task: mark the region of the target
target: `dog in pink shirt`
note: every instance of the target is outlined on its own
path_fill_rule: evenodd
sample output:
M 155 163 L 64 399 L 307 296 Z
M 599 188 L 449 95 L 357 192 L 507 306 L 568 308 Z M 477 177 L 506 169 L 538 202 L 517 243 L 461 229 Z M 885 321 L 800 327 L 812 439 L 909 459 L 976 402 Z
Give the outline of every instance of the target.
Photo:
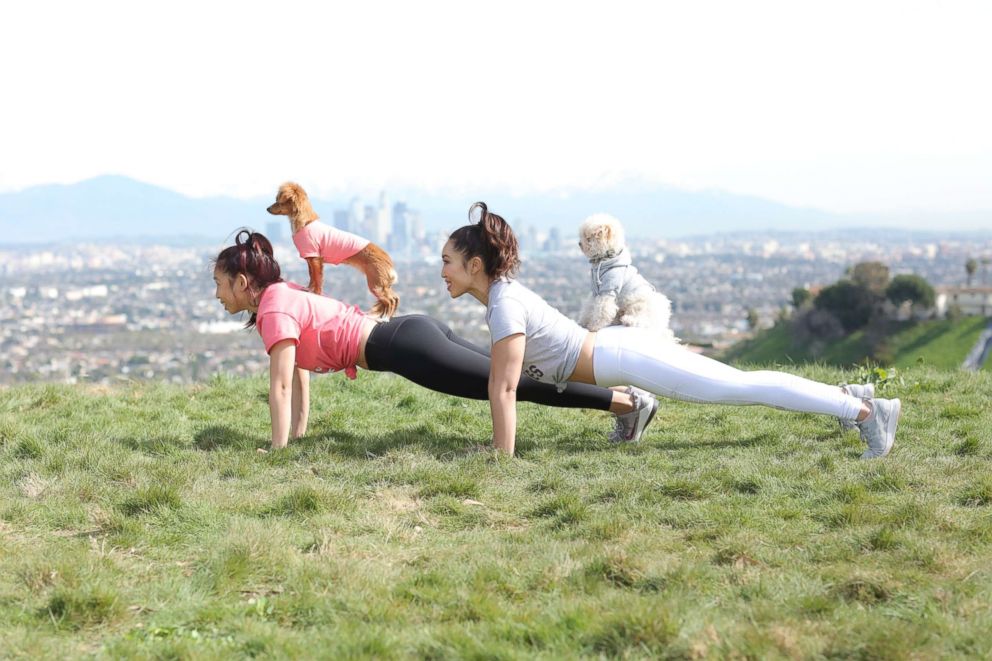
M 382 248 L 357 235 L 334 228 L 319 221 L 319 216 L 314 212 L 306 192 L 299 184 L 288 182 L 280 186 L 275 203 L 266 208 L 269 213 L 275 215 L 287 215 L 291 225 L 294 243 L 301 257 L 307 261 L 310 280 L 308 289 L 317 294 L 322 294 L 324 263 L 337 264 L 346 263 L 365 273 L 369 289 L 377 300 L 371 311 L 373 315 L 388 318 L 394 314 L 399 304 L 399 297 L 391 287 L 397 282 L 397 275 L 391 258 Z

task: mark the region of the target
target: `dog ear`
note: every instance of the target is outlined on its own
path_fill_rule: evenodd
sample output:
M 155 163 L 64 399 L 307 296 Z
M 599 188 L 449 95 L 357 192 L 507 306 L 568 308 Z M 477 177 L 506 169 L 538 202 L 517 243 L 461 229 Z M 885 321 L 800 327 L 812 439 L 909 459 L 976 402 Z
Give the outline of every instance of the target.
M 600 234 L 604 240 L 608 242 L 612 240 L 613 236 L 613 229 L 608 223 L 600 227 Z
M 286 182 L 280 189 L 280 196 L 284 196 L 285 202 L 291 205 L 295 216 L 298 221 L 304 224 L 319 219 L 319 217 L 314 211 L 309 200 L 308 196 L 303 187 L 294 182 Z
M 299 197 L 300 188 L 296 183 L 288 182 L 280 188 L 280 193 L 279 197 L 288 202 L 290 202 L 296 205 Z

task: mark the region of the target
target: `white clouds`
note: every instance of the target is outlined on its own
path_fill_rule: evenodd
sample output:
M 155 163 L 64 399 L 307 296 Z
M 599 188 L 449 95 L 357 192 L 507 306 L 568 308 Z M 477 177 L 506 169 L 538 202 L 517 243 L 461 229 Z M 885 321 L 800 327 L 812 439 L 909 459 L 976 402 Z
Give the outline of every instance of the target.
M 992 157 L 992 96 L 982 78 L 992 50 L 984 37 L 992 12 L 983 3 L 821 3 L 787 2 L 611 3 L 610 7 L 572 3 L 353 3 L 339 8 L 330 3 L 161 3 L 155 10 L 142 3 L 38 3 L 0 9 L 0 21 L 15 28 L 0 47 L 5 66 L 0 189 L 115 172 L 194 193 L 268 194 L 277 182 L 292 177 L 323 190 L 399 183 L 459 187 L 500 184 L 527 189 L 589 184 L 618 171 L 695 187 L 722 188 L 831 209 L 942 208 L 992 207 L 992 192 L 983 186 Z

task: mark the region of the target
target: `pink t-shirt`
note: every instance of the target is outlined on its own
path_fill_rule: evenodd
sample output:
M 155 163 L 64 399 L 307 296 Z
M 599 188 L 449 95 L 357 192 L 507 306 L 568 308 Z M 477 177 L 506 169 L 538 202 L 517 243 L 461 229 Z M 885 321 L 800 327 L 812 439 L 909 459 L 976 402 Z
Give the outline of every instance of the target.
M 280 282 L 268 286 L 262 293 L 256 317 L 256 326 L 268 353 L 276 343 L 288 339 L 294 340 L 296 347 L 296 365 L 301 368 L 317 372 L 338 371 L 343 370 L 350 380 L 357 377 L 356 364 L 360 354 L 361 331 L 366 317 L 357 306 L 350 306 L 333 298 L 312 294 L 296 283 Z
M 338 264 L 358 253 L 369 244 L 368 240 L 354 234 L 337 229 L 317 220 L 306 225 L 293 236 L 293 241 L 303 259 L 320 256 L 326 263 Z

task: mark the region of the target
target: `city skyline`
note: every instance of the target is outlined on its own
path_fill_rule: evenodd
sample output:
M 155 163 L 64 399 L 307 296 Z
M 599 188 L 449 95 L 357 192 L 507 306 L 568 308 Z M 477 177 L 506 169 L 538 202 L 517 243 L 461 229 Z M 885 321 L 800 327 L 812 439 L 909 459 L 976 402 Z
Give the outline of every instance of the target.
M 395 223 L 403 233 L 402 246 L 415 236 L 421 242 L 426 233 L 449 232 L 466 222 L 466 211 L 473 201 L 484 200 L 522 235 L 532 226 L 541 234 L 556 229 L 569 242 L 580 221 L 592 213 L 607 212 L 619 217 L 631 237 L 670 238 L 748 231 L 862 231 L 873 227 L 895 231 L 992 232 L 992 212 L 930 214 L 913 220 L 898 216 L 833 214 L 815 209 L 790 207 L 758 198 L 715 191 L 695 192 L 628 182 L 610 191 L 578 191 L 569 195 L 540 195 L 514 196 L 503 190 L 456 198 L 412 190 L 380 190 L 370 195 L 351 194 L 329 199 L 310 196 L 315 209 L 325 222 L 383 243 Z M 75 184 L 32 187 L 18 193 L 0 193 L 0 244 L 14 244 L 136 238 L 161 240 L 199 237 L 208 241 L 220 240 L 239 227 L 270 228 L 275 218 L 264 211 L 274 198 L 268 196 L 243 200 L 229 197 L 191 198 L 180 193 L 121 176 L 101 176 Z M 387 196 L 385 209 L 379 198 Z

